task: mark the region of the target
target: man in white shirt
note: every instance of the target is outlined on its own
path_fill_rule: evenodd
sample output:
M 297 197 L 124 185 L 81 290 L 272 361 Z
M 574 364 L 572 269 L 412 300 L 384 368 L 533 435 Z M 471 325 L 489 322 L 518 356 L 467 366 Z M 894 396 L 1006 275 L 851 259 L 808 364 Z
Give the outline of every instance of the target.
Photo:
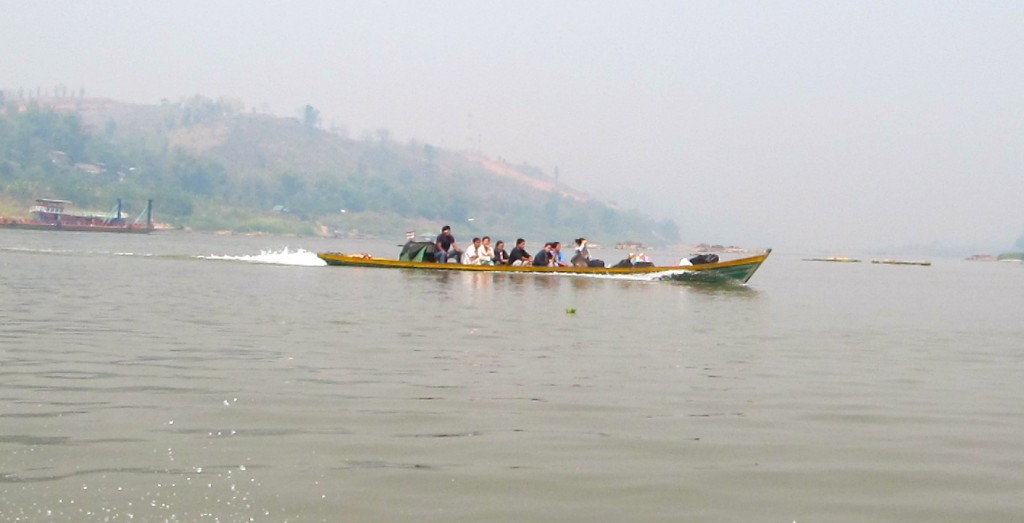
M 478 237 L 474 237 L 470 246 L 465 249 L 462 258 L 462 264 L 469 265 L 481 265 L 481 260 L 480 254 L 481 246 L 481 239 Z

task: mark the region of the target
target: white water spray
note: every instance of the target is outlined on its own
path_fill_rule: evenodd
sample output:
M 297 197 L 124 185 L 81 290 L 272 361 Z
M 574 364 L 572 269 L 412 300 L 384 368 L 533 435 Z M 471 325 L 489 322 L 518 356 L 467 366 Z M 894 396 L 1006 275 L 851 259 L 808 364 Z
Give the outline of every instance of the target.
M 211 260 L 238 261 L 256 263 L 298 266 L 323 266 L 327 264 L 317 256 L 316 253 L 300 249 L 293 251 L 286 247 L 280 251 L 264 250 L 258 255 L 244 255 L 240 256 L 220 255 L 199 256 L 196 258 Z

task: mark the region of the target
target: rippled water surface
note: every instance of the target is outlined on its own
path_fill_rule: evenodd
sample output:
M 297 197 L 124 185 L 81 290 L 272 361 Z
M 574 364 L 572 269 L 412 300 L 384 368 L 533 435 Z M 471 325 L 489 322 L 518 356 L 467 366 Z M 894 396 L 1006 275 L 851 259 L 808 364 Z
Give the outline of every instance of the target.
M 395 242 L 231 237 L 178 233 L 133 236 L 0 230 L 0 521 L 781 521 L 1015 521 L 1024 517 L 1024 266 L 937 259 L 932 267 L 803 262 L 797 253 L 775 252 L 747 287 L 536 275 L 445 274 L 319 266 L 313 252 L 332 249 L 395 256 Z M 622 253 L 594 253 L 609 261 Z

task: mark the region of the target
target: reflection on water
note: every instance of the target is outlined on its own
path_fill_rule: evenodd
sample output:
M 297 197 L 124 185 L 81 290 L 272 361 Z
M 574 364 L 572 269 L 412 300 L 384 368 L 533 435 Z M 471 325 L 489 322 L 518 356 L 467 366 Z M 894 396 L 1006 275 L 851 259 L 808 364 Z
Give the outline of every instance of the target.
M 676 282 L 671 282 L 670 284 L 682 287 L 688 293 L 690 293 L 713 297 L 746 298 L 756 298 L 760 295 L 760 291 L 753 286 L 737 284 L 733 282 L 690 282 L 686 283 Z
M 489 288 L 494 280 L 493 274 L 469 272 L 465 274 L 470 282 L 470 287 L 474 292 L 479 291 L 485 288 Z

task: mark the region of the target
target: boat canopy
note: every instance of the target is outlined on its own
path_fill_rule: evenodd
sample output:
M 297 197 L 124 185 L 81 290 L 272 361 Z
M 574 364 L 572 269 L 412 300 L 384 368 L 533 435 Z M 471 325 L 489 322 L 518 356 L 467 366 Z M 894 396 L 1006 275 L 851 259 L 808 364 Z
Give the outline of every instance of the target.
M 421 241 L 409 241 L 403 247 L 399 259 L 401 261 L 426 262 L 435 262 L 435 255 L 437 248 L 433 242 Z

